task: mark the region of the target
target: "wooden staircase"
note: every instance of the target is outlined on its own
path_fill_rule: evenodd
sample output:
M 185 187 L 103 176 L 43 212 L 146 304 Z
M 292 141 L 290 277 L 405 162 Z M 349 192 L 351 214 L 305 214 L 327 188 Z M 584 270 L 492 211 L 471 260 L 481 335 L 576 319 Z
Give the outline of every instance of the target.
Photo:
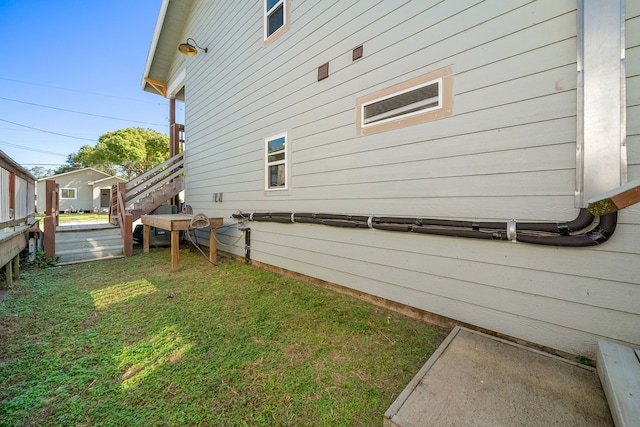
M 143 215 L 152 211 L 178 195 L 184 188 L 183 170 L 184 156 L 180 153 L 140 176 L 126 183 L 121 183 L 112 187 L 112 198 L 110 210 L 109 222 L 120 228 L 125 256 L 129 256 L 133 253 L 132 223 Z
M 149 171 L 127 183 L 121 183 L 112 187 L 112 198 L 108 223 L 89 223 L 60 226 L 58 220 L 59 198 L 59 189 L 55 181 L 47 180 L 45 193 L 46 205 L 44 224 L 44 245 L 46 258 L 58 258 L 59 264 L 64 264 L 133 255 L 133 221 L 152 211 L 178 195 L 184 189 L 183 170 L 184 154 L 178 154 Z

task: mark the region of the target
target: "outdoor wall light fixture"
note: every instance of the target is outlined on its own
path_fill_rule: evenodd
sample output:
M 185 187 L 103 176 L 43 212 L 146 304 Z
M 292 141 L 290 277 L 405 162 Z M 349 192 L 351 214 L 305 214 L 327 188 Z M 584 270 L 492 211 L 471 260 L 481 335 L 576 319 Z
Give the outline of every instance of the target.
M 203 49 L 206 54 L 208 52 L 208 48 L 203 48 L 197 45 L 197 44 L 194 39 L 190 38 L 188 38 L 185 43 L 180 44 L 178 48 L 179 52 L 180 52 L 185 55 L 189 56 L 193 56 L 197 54 L 198 53 L 198 49 L 196 48 Z M 189 43 L 190 40 L 193 44 Z

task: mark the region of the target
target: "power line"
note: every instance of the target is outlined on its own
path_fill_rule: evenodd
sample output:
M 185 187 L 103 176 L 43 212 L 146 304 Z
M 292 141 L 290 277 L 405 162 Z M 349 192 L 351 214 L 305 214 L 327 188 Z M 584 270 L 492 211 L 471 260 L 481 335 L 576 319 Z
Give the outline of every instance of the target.
M 65 109 L 57 107 L 50 106 L 34 103 L 2 97 L 0 99 L 8 101 L 30 105 L 39 107 L 52 109 L 67 112 L 86 115 L 94 117 L 105 118 L 109 119 L 129 122 L 134 123 L 144 124 L 158 126 L 165 126 L 168 124 L 162 124 L 146 122 L 127 119 L 114 117 L 95 114 L 84 112 Z
M 0 77 L 0 80 L 8 81 L 12 82 L 32 85 L 37 86 L 46 87 L 55 89 L 68 91 L 87 94 L 100 96 L 113 98 L 127 100 L 158 105 L 162 105 L 160 103 L 156 102 L 130 98 L 122 97 L 114 95 L 79 90 L 44 84 L 38 83 L 29 82 L 18 80 Z
M 21 149 L 29 151 L 36 152 L 44 154 L 55 155 L 57 156 L 68 157 L 68 154 L 64 154 L 47 151 L 29 147 L 24 147 L 19 145 L 6 142 L 0 140 L 0 144 L 14 148 Z
M 69 164 L 65 163 L 52 164 L 50 163 L 40 163 L 36 164 L 34 163 L 28 164 L 30 163 L 21 163 L 21 166 L 66 166 Z
M 93 142 L 97 142 L 97 139 L 84 138 L 80 137 L 72 136 L 68 135 L 45 130 L 25 125 L 10 121 L 4 119 L 0 119 L 0 121 L 27 128 L 34 130 L 40 131 L 46 133 L 52 134 L 65 137 L 70 138 L 89 141 Z

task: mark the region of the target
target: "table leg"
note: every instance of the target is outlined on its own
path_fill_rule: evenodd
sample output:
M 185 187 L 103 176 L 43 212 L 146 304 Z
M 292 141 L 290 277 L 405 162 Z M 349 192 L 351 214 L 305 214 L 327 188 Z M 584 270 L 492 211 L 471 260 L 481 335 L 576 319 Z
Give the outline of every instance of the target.
M 149 225 L 145 224 L 143 226 L 143 252 L 145 253 L 149 253 L 150 232 L 150 228 Z
M 217 247 L 216 236 L 217 228 L 215 227 L 210 227 L 210 236 L 209 249 L 210 247 L 209 256 L 209 260 L 214 266 L 217 262 Z
M 179 231 L 174 229 L 171 233 L 171 271 L 173 272 L 177 270 L 179 265 Z

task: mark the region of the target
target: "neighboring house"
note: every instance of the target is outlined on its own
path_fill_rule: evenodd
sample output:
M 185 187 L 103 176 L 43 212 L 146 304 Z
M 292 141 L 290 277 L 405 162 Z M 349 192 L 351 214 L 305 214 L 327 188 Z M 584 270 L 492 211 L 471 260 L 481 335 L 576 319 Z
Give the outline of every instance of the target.
M 45 193 L 46 180 L 53 180 L 59 185 L 59 210 L 62 212 L 76 212 L 81 211 L 87 213 L 102 209 L 108 209 L 111 201 L 111 191 L 112 185 L 127 181 L 123 179 L 106 173 L 96 169 L 89 167 L 56 175 L 42 179 L 37 182 L 37 194 L 41 195 Z M 46 201 L 44 197 L 38 197 L 37 204 L 37 211 L 43 213 L 46 208 Z
M 616 221 L 615 214 L 603 216 L 595 234 L 572 229 L 590 199 L 640 177 L 640 2 L 582 0 L 454 1 L 363 1 L 265 0 L 243 1 L 163 0 L 144 73 L 143 89 L 185 102 L 185 201 L 197 213 L 228 218 L 238 211 L 251 218 L 251 259 L 333 283 L 362 293 L 559 350 L 594 357 L 599 338 L 640 346 L 640 205 L 620 210 Z M 551 239 L 546 232 L 524 231 L 523 222 L 559 223 Z M 233 254 L 244 255 L 244 241 L 220 234 Z M 194 57 L 180 54 L 177 47 L 188 40 L 200 50 Z M 430 227 L 423 218 L 461 221 L 459 230 L 440 220 Z M 507 231 L 488 232 L 487 222 L 496 222 Z M 565 245 L 580 240 L 598 246 L 570 247 Z M 394 222 L 386 228 L 413 232 L 395 232 L 378 229 L 388 220 Z M 442 229 L 448 234 L 486 239 L 434 235 Z

